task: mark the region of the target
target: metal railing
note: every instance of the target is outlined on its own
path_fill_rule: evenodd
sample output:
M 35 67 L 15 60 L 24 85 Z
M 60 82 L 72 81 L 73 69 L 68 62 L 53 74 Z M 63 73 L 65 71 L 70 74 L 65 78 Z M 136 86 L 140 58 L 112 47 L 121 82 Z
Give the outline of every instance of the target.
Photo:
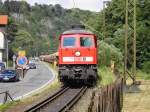
M 4 94 L 4 98 L 3 103 L 4 105 L 8 100 L 9 97 L 12 102 L 13 100 L 13 99 L 9 93 L 9 91 L 4 91 L 6 92 L 1 92 L 0 95 L 3 94 Z
M 121 111 L 123 104 L 123 79 L 121 78 L 117 80 L 113 83 L 114 84 L 109 85 L 94 92 L 92 98 L 91 103 L 88 109 L 88 112 L 121 112 Z

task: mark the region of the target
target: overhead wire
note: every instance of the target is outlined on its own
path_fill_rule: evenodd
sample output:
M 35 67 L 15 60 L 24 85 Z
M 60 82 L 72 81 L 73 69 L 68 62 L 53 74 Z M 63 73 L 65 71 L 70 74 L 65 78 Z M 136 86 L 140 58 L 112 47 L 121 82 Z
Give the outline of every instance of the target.
M 75 0 L 73 0 L 73 8 L 74 10 L 76 5 Z

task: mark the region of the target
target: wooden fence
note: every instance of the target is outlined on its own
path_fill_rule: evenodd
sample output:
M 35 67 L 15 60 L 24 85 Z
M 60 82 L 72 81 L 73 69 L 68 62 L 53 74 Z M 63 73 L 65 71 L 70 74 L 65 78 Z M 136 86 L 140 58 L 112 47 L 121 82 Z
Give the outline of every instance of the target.
M 113 83 L 114 84 L 109 85 L 98 90 L 93 93 L 92 100 L 90 105 L 88 109 L 88 112 L 121 112 L 121 111 L 123 104 L 123 79 L 121 78 L 117 80 Z

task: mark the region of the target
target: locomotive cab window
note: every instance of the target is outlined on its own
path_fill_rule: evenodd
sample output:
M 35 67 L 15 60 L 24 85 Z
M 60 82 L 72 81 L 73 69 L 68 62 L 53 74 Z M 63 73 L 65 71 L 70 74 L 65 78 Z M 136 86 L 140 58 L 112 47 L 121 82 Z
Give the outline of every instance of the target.
M 66 37 L 64 38 L 63 39 L 63 47 L 74 47 L 75 46 L 76 38 L 74 37 Z
M 90 37 L 80 37 L 80 46 L 83 47 L 92 47 L 93 45 L 93 39 Z

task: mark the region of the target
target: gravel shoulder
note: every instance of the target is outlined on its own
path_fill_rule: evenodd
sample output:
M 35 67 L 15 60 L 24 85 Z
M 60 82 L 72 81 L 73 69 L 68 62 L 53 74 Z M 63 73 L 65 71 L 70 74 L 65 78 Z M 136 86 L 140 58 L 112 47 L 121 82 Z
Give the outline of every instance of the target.
M 95 89 L 96 88 L 91 88 L 87 90 L 83 97 L 81 97 L 81 98 L 77 103 L 71 110 L 70 112 L 88 112 L 88 108 L 91 102 L 92 94 Z
M 138 90 L 139 88 L 138 92 L 132 93 L 133 92 L 129 93 L 124 94 L 124 99 L 122 112 L 150 112 L 150 105 L 149 107 L 150 103 L 150 84 L 143 84 L 138 86 L 137 87 Z

